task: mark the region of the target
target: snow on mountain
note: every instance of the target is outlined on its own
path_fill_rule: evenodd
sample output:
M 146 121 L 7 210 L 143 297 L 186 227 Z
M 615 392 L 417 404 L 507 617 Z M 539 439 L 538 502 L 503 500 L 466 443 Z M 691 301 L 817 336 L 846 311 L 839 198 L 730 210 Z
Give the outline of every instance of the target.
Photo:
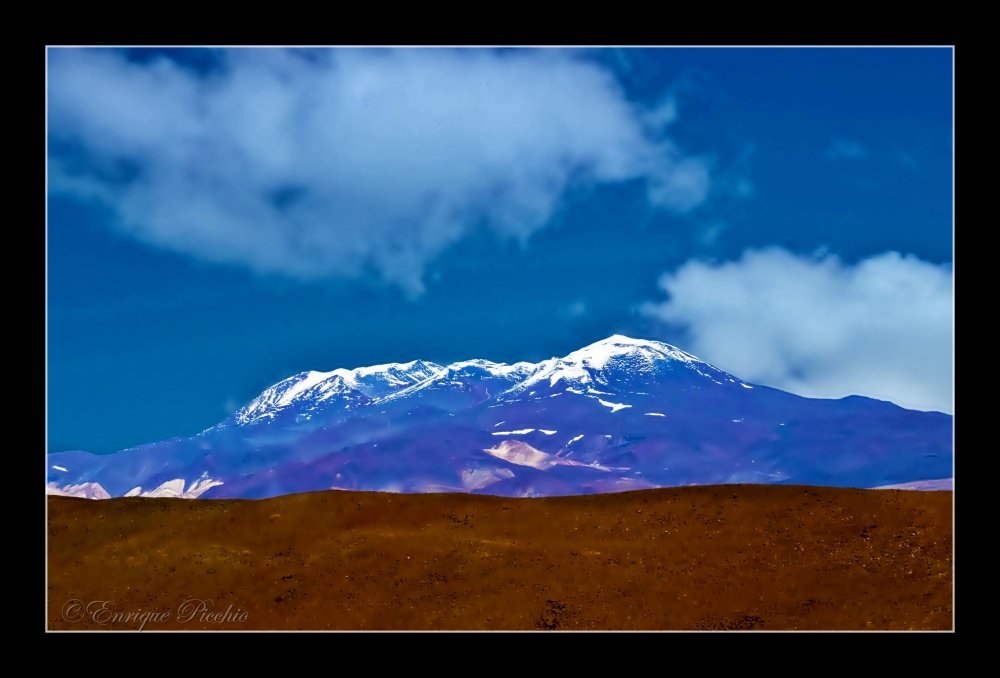
M 441 370 L 441 366 L 430 362 L 417 360 L 401 364 L 397 363 L 357 368 L 353 370 L 335 370 L 335 373 L 342 377 L 349 386 L 371 398 L 377 400 L 414 384 L 424 381 Z
M 234 415 L 235 422 L 240 425 L 254 424 L 266 419 L 273 419 L 279 413 L 297 402 L 308 401 L 315 405 L 323 402 L 336 395 L 359 396 L 363 395 L 348 386 L 342 377 L 333 373 L 305 372 L 285 380 L 267 389 L 253 401 Z
M 737 385 L 744 383 L 672 345 L 615 335 L 560 358 L 552 358 L 539 363 L 519 362 L 512 365 L 479 359 L 461 361 L 444 366 L 420 360 L 327 372 L 303 372 L 270 387 L 233 417 L 234 424 L 245 426 L 271 420 L 290 407 L 306 420 L 325 407 L 347 409 L 423 396 L 428 392 L 455 391 L 458 386 L 470 393 L 477 392 L 481 400 L 495 396 L 501 401 L 522 397 L 534 387 L 563 388 L 568 392 L 596 397 L 609 392 L 597 389 L 617 380 L 641 381 L 676 363 L 718 384 L 723 380 Z M 601 404 L 616 411 L 632 405 L 599 400 Z
M 47 491 L 78 496 L 262 497 L 332 488 L 413 492 L 430 491 L 487 492 L 511 496 L 575 494 L 680 485 L 736 482 L 821 484 L 858 487 L 897 486 L 951 476 L 952 417 L 941 413 L 909 411 L 889 403 L 858 397 L 830 400 L 804 398 L 765 387 L 755 387 L 675 347 L 663 343 L 615 335 L 559 358 L 511 364 L 469 359 L 444 366 L 420 360 L 327 372 L 303 372 L 273 385 L 227 420 L 193 438 L 178 438 L 102 456 L 79 451 L 50 454 Z
M 49 482 L 46 487 L 47 494 L 92 499 L 109 499 L 111 495 L 98 483 L 82 483 L 74 485 L 67 485 L 60 488 L 56 482 Z
M 279 413 L 291 406 L 303 404 L 302 412 L 313 412 L 332 399 L 346 409 L 370 403 L 425 380 L 441 371 L 441 367 L 433 363 L 416 360 L 408 363 L 396 363 L 351 369 L 339 369 L 328 372 L 304 372 L 289 378 L 267 389 L 253 401 L 234 415 L 234 422 L 239 425 L 248 425 L 275 418 Z
M 422 391 L 447 389 L 456 386 L 466 386 L 471 380 L 483 385 L 485 397 L 490 397 L 489 386 L 493 384 L 495 394 L 503 391 L 518 383 L 538 367 L 531 363 L 521 362 L 511 365 L 476 359 L 452 363 L 445 367 L 440 367 L 433 373 L 423 380 L 386 396 L 383 400 L 390 401 L 404 399 Z
M 911 490 L 927 491 L 936 490 L 953 490 L 953 478 L 947 478 L 945 479 L 939 479 L 916 481 L 911 482 L 880 486 L 871 489 L 883 490 L 886 489 Z
M 661 342 L 629 338 L 622 335 L 614 335 L 608 338 L 573 352 L 562 358 L 553 358 L 539 363 L 532 372 L 530 377 L 512 389 L 510 394 L 521 393 L 543 383 L 551 388 L 561 381 L 568 387 L 601 385 L 606 387 L 609 383 L 609 372 L 615 370 L 636 379 L 640 379 L 674 363 L 695 371 L 708 379 L 725 378 L 732 383 L 740 382 L 718 369 L 675 347 Z
M 222 481 L 210 479 L 207 475 L 193 482 L 185 492 L 185 480 L 179 478 L 165 482 L 152 490 L 143 492 L 140 485 L 121 496 L 130 497 L 140 496 L 145 497 L 166 497 L 196 499 L 209 489 L 223 484 Z M 92 499 L 107 499 L 112 496 L 98 483 L 91 482 L 59 487 L 57 482 L 49 482 L 46 487 L 47 494 Z
M 209 478 L 206 472 L 201 477 L 191 483 L 185 492 L 185 480 L 181 478 L 174 479 L 163 483 L 151 490 L 143 492 L 141 486 L 137 486 L 123 496 L 130 497 L 134 496 L 153 497 L 197 498 L 211 488 L 225 484 L 221 481 Z

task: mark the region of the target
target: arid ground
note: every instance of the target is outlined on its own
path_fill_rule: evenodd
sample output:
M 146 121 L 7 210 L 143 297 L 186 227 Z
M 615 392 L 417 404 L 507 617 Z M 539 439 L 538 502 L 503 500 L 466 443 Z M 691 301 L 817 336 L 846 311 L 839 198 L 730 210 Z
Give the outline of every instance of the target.
M 945 491 L 851 490 L 819 487 L 726 485 L 543 499 L 514 499 L 463 494 L 403 494 L 327 491 L 258 501 L 127 498 L 100 500 L 48 497 L 48 624 L 50 629 L 139 629 L 143 612 L 162 615 L 145 623 L 145 630 L 190 629 L 428 629 L 685 630 L 712 629 L 950 629 L 952 624 L 952 492 Z

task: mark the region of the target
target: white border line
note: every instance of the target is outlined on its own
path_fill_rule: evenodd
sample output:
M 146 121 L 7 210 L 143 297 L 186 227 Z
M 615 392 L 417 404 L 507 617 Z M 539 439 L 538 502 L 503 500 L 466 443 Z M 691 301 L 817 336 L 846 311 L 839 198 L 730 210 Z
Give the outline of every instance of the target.
M 951 162 L 952 188 L 952 357 L 952 484 L 952 543 L 951 556 L 952 578 L 952 632 L 955 630 L 955 523 L 955 458 L 956 454 L 955 439 L 955 285 L 955 178 L 956 171 L 955 162 L 955 51 L 953 47 L 951 51 L 952 67 L 951 71 L 952 83 Z
M 154 45 L 105 44 L 101 45 L 47 45 L 46 48 L 103 49 L 225 49 L 248 48 L 285 49 L 308 49 L 315 48 L 330 49 L 387 48 L 412 49 L 462 48 L 479 49 L 642 49 L 648 48 L 661 49 L 833 49 L 890 49 L 894 48 L 907 49 L 954 49 L 954 45 L 941 44 L 937 45 L 920 44 L 908 45 L 674 45 L 658 44 L 624 45 L 606 44 L 532 45 L 476 44 L 401 45 L 381 44 L 337 45 L 322 44 L 310 45 L 234 45 Z
M 355 45 L 348 46 L 326 45 L 45 45 L 45 52 L 45 287 L 45 426 L 44 443 L 45 447 L 44 476 L 48 477 L 49 370 L 48 273 L 48 177 L 48 103 L 48 49 L 90 48 L 95 49 L 147 48 L 204 49 L 261 48 L 328 48 L 351 49 L 380 48 L 469 48 L 484 49 L 508 48 L 534 49 L 642 49 L 647 48 L 670 49 L 831 49 L 912 48 L 950 49 L 952 57 L 952 155 L 952 272 L 954 282 L 955 238 L 955 45 L 556 45 L 552 46 L 530 45 Z M 955 374 L 955 352 L 954 285 L 953 281 L 952 298 L 952 418 L 952 628 L 948 630 L 872 630 L 865 633 L 954 633 L 955 629 L 955 434 L 954 430 Z M 692 630 L 563 630 L 556 633 L 852 633 L 854 630 L 821 631 L 815 630 L 732 631 Z M 508 630 L 293 630 L 298 633 L 551 633 L 554 631 Z M 44 494 L 45 536 L 45 631 L 55 633 L 86 633 L 86 630 L 57 630 L 48 628 L 48 495 Z M 287 631 L 275 630 L 258 630 L 218 629 L 213 633 L 282 633 Z M 183 630 L 161 630 L 147 629 L 152 633 L 191 633 Z M 107 629 L 111 633 L 135 633 L 135 630 L 117 630 Z
M 48 162 L 49 158 L 48 145 L 49 93 L 48 46 L 45 50 L 45 125 L 44 129 L 45 139 L 45 160 L 44 164 L 45 180 L 44 208 L 45 218 L 45 281 L 44 285 L 45 293 L 45 398 L 44 412 L 45 419 L 43 476 L 46 482 L 48 477 L 49 429 L 49 386 L 48 382 L 49 372 L 49 318 L 48 297 L 49 285 L 48 252 L 49 181 Z M 45 630 L 49 632 L 48 619 L 49 610 L 48 539 L 48 496 L 46 492 L 44 500 L 44 518 L 45 579 L 43 586 L 45 590 Z

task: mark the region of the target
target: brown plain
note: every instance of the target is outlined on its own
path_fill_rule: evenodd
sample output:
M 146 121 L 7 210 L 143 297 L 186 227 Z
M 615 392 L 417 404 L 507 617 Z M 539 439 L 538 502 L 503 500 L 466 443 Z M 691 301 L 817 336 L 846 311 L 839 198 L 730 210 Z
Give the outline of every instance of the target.
M 952 629 L 952 493 L 730 484 L 560 498 L 518 499 L 462 494 L 404 494 L 327 491 L 260 500 L 205 500 L 122 498 L 99 501 L 61 497 L 48 497 L 48 625 L 50 629 L 138 629 L 139 622 L 100 623 L 90 616 L 70 624 L 60 613 L 67 601 L 112 601 L 117 612 L 170 611 L 169 620 L 146 624 L 145 629 L 340 629 L 680 630 L 749 629 Z M 216 613 L 231 609 L 230 621 L 179 620 L 177 607 L 187 599 L 207 600 Z M 246 615 L 242 622 L 231 621 L 237 611 Z

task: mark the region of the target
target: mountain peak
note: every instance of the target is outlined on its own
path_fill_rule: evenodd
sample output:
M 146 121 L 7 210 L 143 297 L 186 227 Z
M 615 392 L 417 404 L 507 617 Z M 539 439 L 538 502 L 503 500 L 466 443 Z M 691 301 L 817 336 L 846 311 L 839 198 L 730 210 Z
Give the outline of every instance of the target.
M 646 343 L 650 340 L 637 339 L 620 334 L 614 334 L 605 339 L 599 341 L 594 343 L 607 343 L 611 342 L 618 343 L 628 343 L 635 344 Z
M 623 346 L 663 348 L 677 351 L 681 350 L 674 346 L 660 341 L 648 339 L 635 338 L 620 334 L 615 334 L 603 339 L 595 342 L 578 350 L 586 350 L 594 347 L 603 346 Z
M 696 369 L 698 365 L 709 367 L 697 358 L 668 344 L 650 340 L 636 339 L 617 334 L 572 352 L 561 358 L 554 358 L 540 362 L 529 378 L 514 388 L 511 392 L 518 393 L 546 381 L 552 388 L 559 380 L 569 384 L 590 383 L 593 379 L 602 384 L 607 383 L 600 374 L 613 360 L 627 363 L 626 369 L 635 374 L 652 372 L 665 362 L 676 361 Z
M 602 369 L 611 358 L 624 355 L 637 355 L 649 361 L 664 359 L 671 359 L 687 363 L 702 362 L 694 356 L 666 343 L 650 340 L 636 339 L 619 334 L 615 334 L 607 338 L 591 344 L 567 355 L 562 361 L 573 363 L 581 363 L 596 369 Z

